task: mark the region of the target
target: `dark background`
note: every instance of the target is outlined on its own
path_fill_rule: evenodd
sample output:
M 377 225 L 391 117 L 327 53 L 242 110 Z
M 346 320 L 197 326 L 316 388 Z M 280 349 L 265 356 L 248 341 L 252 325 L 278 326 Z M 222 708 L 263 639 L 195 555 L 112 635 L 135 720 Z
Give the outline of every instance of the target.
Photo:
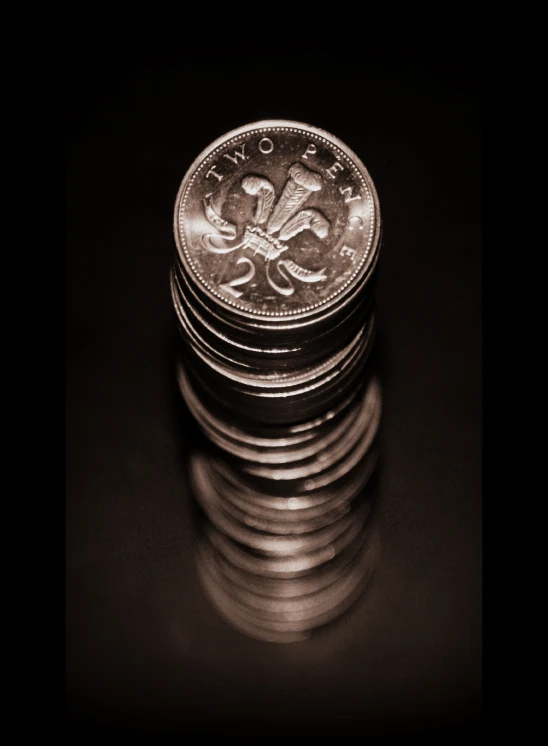
M 469 48 L 464 55 L 419 52 L 411 48 L 369 49 L 354 53 L 329 45 L 287 41 L 281 44 L 187 46 L 184 54 L 149 54 L 104 47 L 73 49 L 66 80 L 66 689 L 70 728 L 76 733 L 97 729 L 133 733 L 254 733 L 262 739 L 269 734 L 358 732 L 362 737 L 461 733 L 476 727 L 481 710 L 482 355 L 480 86 L 477 61 Z M 383 466 L 378 488 L 383 557 L 368 592 L 345 618 L 307 643 L 279 646 L 250 640 L 227 627 L 203 598 L 193 566 L 194 517 L 186 482 L 184 457 L 197 432 L 180 402 L 173 378 L 173 360 L 178 341 L 170 301 L 168 275 L 173 250 L 172 217 L 177 189 L 190 163 L 209 143 L 234 127 L 266 117 L 305 121 L 334 133 L 361 157 L 377 186 L 385 228 L 377 296 L 379 329 L 378 350 L 385 398 L 382 431 Z

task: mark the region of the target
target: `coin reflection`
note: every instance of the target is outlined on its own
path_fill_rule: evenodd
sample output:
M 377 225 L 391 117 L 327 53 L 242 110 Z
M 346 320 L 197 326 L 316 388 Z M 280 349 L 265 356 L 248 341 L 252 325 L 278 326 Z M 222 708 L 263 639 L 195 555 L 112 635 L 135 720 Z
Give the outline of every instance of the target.
M 323 422 L 318 425 L 322 432 L 318 442 L 324 443 L 323 458 L 301 458 L 302 448 L 293 449 L 297 461 L 291 461 L 291 450 L 271 447 L 271 461 L 279 461 L 262 481 L 253 478 L 247 458 L 238 458 L 213 444 L 209 450 L 193 453 L 190 462 L 190 475 L 195 499 L 202 508 L 200 539 L 196 557 L 198 572 L 205 593 L 221 617 L 240 633 L 268 642 L 296 642 L 305 640 L 317 629 L 337 619 L 362 596 L 379 560 L 380 538 L 375 512 L 376 478 L 378 456 L 377 435 L 380 422 L 381 398 L 379 381 L 373 376 L 368 385 L 348 408 L 354 410 L 354 423 L 338 439 L 329 438 Z M 283 479 L 296 463 L 301 465 L 292 479 Z M 330 431 L 337 432 L 339 419 L 330 422 Z M 359 434 L 347 437 L 359 424 Z M 276 479 L 276 468 L 280 473 L 281 479 Z M 268 439 L 262 438 L 263 450 Z

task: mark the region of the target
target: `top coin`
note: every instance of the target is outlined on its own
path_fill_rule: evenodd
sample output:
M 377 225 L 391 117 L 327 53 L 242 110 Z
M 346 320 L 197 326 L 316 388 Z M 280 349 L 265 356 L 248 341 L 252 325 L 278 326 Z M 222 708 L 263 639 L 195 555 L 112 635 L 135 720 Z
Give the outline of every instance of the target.
M 280 120 L 251 123 L 228 133 L 211 144 L 192 164 L 181 185 L 176 199 L 174 232 L 179 256 L 188 277 L 212 304 L 229 313 L 271 322 L 320 314 L 341 302 L 371 271 L 377 260 L 381 222 L 378 199 L 371 177 L 357 156 L 339 140 L 325 131 L 302 123 Z

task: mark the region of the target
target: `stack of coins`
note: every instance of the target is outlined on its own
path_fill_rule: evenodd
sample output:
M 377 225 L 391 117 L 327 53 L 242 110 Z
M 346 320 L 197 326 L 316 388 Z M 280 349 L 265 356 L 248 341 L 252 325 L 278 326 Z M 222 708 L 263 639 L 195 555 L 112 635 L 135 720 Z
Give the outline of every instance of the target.
M 171 293 L 183 342 L 177 372 L 180 389 L 188 408 L 207 437 L 210 449 L 191 454 L 190 470 L 195 496 L 207 519 L 199 553 L 199 570 L 206 592 L 221 615 L 239 630 L 260 639 L 283 642 L 304 639 L 311 631 L 341 614 L 358 596 L 371 573 L 378 550 L 378 538 L 372 527 L 371 477 L 377 462 L 376 438 L 381 414 L 381 388 L 368 363 L 375 332 L 373 288 L 381 238 L 381 220 L 375 187 L 363 164 L 342 142 L 326 132 L 294 121 L 263 121 L 236 129 L 214 142 L 193 162 L 180 187 L 175 210 L 176 256 L 171 273 Z

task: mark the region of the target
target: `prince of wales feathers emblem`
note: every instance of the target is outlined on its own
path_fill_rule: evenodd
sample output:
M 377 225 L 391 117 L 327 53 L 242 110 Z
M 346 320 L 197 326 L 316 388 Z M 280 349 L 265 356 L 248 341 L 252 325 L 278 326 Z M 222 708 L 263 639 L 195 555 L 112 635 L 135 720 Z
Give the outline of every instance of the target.
M 230 253 L 238 249 L 249 250 L 264 257 L 266 268 L 266 277 L 271 287 L 279 293 L 287 296 L 293 294 L 294 289 L 290 276 L 302 282 L 313 283 L 325 280 L 325 267 L 318 271 L 310 271 L 289 259 L 280 259 L 275 267 L 289 284 L 285 286 L 278 285 L 270 275 L 270 264 L 289 248 L 286 242 L 304 230 L 309 230 L 322 240 L 329 234 L 330 223 L 319 210 L 312 208 L 300 210 L 311 193 L 321 190 L 322 182 L 320 175 L 297 162 L 289 168 L 287 180 L 277 203 L 273 184 L 266 177 L 250 174 L 242 179 L 241 186 L 246 193 L 257 197 L 253 220 L 246 224 L 242 240 L 235 245 L 226 245 L 236 238 L 237 227 L 223 219 L 211 206 L 211 194 L 202 201 L 207 221 L 219 231 L 202 235 L 201 241 L 204 248 L 213 253 Z M 241 257 L 237 263 L 247 263 L 250 269 L 243 277 L 221 286 L 237 298 L 243 294 L 234 288 L 251 280 L 255 272 L 255 266 L 248 257 Z M 221 237 L 226 244 L 220 248 L 212 240 Z

